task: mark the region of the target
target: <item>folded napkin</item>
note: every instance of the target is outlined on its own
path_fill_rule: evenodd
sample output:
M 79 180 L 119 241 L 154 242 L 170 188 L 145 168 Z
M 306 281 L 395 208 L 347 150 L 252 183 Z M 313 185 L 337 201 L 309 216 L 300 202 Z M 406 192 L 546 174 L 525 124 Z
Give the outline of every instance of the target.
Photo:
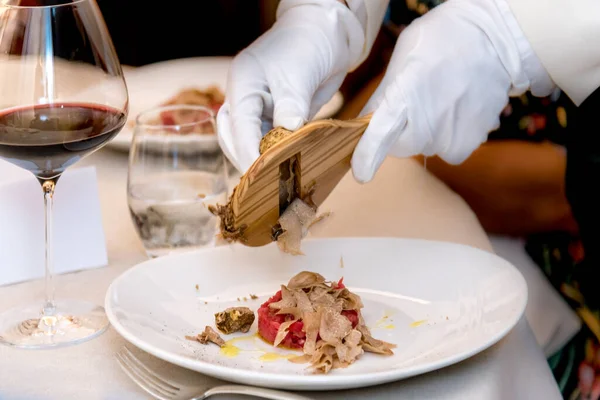
M 39 184 L 32 174 L 0 159 L 0 286 L 44 277 L 44 226 L 43 195 Z M 65 172 L 58 182 L 54 198 L 53 230 L 54 234 L 54 271 L 58 274 L 107 265 L 107 255 L 104 232 L 102 222 L 95 167 L 72 168 Z

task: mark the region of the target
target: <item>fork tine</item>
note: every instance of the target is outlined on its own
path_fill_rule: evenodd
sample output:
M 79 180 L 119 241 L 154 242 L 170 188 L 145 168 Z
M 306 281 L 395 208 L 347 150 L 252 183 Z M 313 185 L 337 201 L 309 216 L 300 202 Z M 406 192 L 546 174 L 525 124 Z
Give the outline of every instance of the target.
M 173 392 L 176 394 L 180 389 L 178 385 L 164 376 L 152 370 L 148 367 L 141 361 L 126 347 L 123 347 L 124 355 L 128 356 L 132 362 L 140 368 L 146 371 L 159 385 L 164 386 L 165 390 Z
M 166 397 L 161 393 L 157 392 L 156 390 L 151 387 L 134 372 L 129 365 L 123 358 L 122 354 L 116 354 L 117 361 L 121 368 L 129 378 L 133 381 L 141 388 L 152 396 L 158 399 L 163 400 L 172 400 Z
M 133 380 L 143 389 L 154 396 L 163 400 L 170 400 L 174 398 L 175 393 L 167 390 L 156 383 L 147 372 L 141 369 L 135 364 L 131 360 L 126 354 L 120 353 L 116 355 L 119 363 L 132 380 Z

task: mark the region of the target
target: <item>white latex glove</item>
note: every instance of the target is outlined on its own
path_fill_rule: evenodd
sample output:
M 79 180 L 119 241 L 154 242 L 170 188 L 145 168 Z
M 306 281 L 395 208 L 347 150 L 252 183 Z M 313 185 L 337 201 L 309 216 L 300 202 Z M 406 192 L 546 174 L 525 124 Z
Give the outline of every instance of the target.
M 414 21 L 400 34 L 391 60 L 383 80 L 361 113 L 374 112 L 370 125 L 359 142 L 352 159 L 353 174 L 359 182 L 367 182 L 371 180 L 386 156 L 407 157 L 419 154 L 436 155 L 451 164 L 460 164 L 482 143 L 486 141 L 489 132 L 499 127 L 499 116 L 509 100 L 509 95 L 519 95 L 531 88 L 533 95 L 542 96 L 550 94 L 554 85 L 525 38 L 504 0 L 448 0 Z
M 298 129 L 314 116 L 339 88 L 348 71 L 361 56 L 366 36 L 360 21 L 345 5 L 336 0 L 282 0 L 279 5 L 276 23 L 258 39 L 235 57 L 230 68 L 226 92 L 226 101 L 220 109 L 217 118 L 219 143 L 228 158 L 240 172 L 245 172 L 259 155 L 260 138 L 274 126 L 280 126 L 292 131 Z

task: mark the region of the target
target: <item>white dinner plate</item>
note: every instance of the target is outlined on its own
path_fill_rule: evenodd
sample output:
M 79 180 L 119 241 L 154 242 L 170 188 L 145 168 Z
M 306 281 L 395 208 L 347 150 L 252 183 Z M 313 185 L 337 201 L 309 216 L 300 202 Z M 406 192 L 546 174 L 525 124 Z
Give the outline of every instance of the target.
M 527 288 L 523 277 L 513 265 L 492 253 L 461 245 L 421 240 L 389 238 L 341 238 L 337 239 L 313 239 L 303 242 L 304 257 L 282 254 L 275 245 L 253 248 L 238 245 L 213 248 L 150 260 L 133 267 L 115 280 L 109 288 L 105 303 L 108 317 L 116 330 L 133 345 L 168 362 L 218 378 L 239 383 L 291 390 L 334 390 L 369 386 L 398 380 L 444 367 L 465 359 L 489 347 L 506 335 L 522 316 L 527 302 Z M 294 275 L 303 270 L 316 271 L 330 281 L 343 278 L 347 287 L 362 297 L 364 303 L 363 316 L 374 337 L 398 345 L 391 357 L 366 353 L 346 369 L 335 369 L 325 376 L 312 373 L 306 364 L 291 363 L 285 357 L 291 350 L 276 349 L 256 337 L 256 320 L 248 334 L 223 335 L 229 341 L 224 351 L 215 345 L 205 345 L 185 339 L 185 335 L 197 335 L 207 325 L 214 326 L 214 314 L 228 307 L 241 305 L 256 309 Z M 259 299 L 249 299 L 254 293 Z
M 215 84 L 224 92 L 226 83 L 231 57 L 192 57 L 159 62 L 136 68 L 124 68 L 125 76 L 130 98 L 130 109 L 127 123 L 120 133 L 111 141 L 107 145 L 119 150 L 128 151 L 130 147 L 133 131 L 133 122 L 139 113 L 151 108 L 158 106 L 185 88 L 194 87 L 202 89 Z M 329 118 L 339 111 L 343 104 L 343 95 L 338 91 L 329 102 L 325 104 L 314 118 Z M 212 142 L 214 146 L 219 147 L 215 136 Z

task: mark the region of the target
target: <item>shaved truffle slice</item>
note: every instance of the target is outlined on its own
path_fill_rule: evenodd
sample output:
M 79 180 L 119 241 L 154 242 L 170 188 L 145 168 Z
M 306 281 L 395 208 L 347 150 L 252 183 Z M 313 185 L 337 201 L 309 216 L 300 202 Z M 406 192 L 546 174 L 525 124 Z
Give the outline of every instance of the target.
M 342 340 L 352 331 L 352 325 L 350 321 L 340 313 L 333 308 L 329 307 L 324 309 L 321 315 L 321 319 L 319 329 L 319 337 L 326 342 L 330 343 L 333 345 L 341 344 Z
M 311 207 L 300 199 L 296 198 L 286 209 L 279 219 L 279 223 L 283 231 L 277 238 L 278 247 L 283 251 L 295 255 L 302 255 L 301 246 L 301 240 L 308 234 L 308 228 L 317 217 L 315 209 Z
M 215 314 L 215 323 L 218 329 L 225 334 L 229 334 L 239 332 L 247 333 L 255 320 L 255 316 L 253 311 L 246 307 L 230 307 L 225 310 Z
M 308 289 L 322 285 L 326 286 L 325 285 L 325 278 L 321 275 L 317 273 L 307 271 L 303 271 L 294 276 L 288 283 L 287 287 L 293 290 L 296 289 Z
M 392 355 L 393 353 L 392 349 L 396 347 L 395 345 L 373 338 L 367 326 L 363 324 L 358 326 L 358 330 L 362 333 L 361 343 L 365 351 L 379 354 L 388 355 Z
M 213 330 L 210 326 L 206 326 L 204 332 L 195 336 L 186 336 L 186 339 L 200 342 L 202 344 L 214 343 L 220 347 L 224 346 L 225 342 L 216 331 Z

